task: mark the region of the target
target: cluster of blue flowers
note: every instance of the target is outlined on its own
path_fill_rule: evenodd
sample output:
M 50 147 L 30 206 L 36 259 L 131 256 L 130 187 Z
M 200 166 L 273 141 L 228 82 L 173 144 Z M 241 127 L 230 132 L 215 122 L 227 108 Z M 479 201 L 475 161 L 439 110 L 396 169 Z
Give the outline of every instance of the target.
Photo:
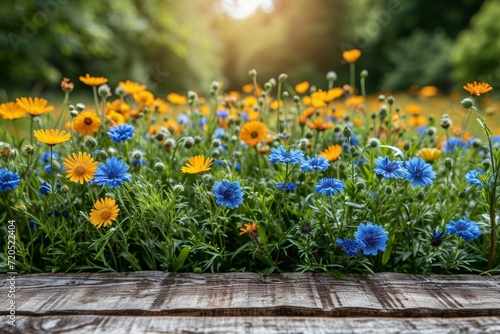
M 456 221 L 450 221 L 446 226 L 447 233 L 451 235 L 455 235 L 460 238 L 468 242 L 476 239 L 481 236 L 481 232 L 477 223 L 478 222 L 468 220 L 465 216 Z
M 436 176 L 436 172 L 432 168 L 432 166 L 420 157 L 410 159 L 404 162 L 402 161 L 390 161 L 388 157 L 380 157 L 376 159 L 375 164 L 374 172 L 386 179 L 405 179 L 410 182 L 414 186 L 427 186 L 432 184 Z
M 377 255 L 378 251 L 386 251 L 386 244 L 388 240 L 388 233 L 381 225 L 375 225 L 371 222 L 367 222 L 366 224 L 360 224 L 357 229 L 354 235 L 355 239 L 349 238 L 345 239 L 337 238 L 336 242 L 346 253 L 347 256 L 358 255 L 360 248 L 365 255 Z

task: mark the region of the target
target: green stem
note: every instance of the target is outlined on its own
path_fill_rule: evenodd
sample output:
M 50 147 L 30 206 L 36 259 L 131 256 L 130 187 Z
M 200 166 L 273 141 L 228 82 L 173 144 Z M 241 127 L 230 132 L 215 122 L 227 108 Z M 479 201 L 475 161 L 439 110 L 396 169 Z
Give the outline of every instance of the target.
M 350 83 L 352 90 L 352 94 L 353 96 L 356 95 L 355 92 L 355 64 L 356 63 L 352 62 L 350 64 Z

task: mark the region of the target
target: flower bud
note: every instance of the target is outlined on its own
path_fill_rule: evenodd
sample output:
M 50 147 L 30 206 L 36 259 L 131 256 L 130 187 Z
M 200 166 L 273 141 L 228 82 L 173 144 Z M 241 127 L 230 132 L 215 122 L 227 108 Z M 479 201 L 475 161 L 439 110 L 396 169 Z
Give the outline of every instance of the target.
M 368 146 L 372 148 L 376 148 L 380 145 L 380 141 L 376 138 L 370 138 L 368 141 Z
M 384 102 L 385 100 L 385 96 L 383 95 L 379 95 L 378 98 L 379 102 Z
M 363 78 L 367 78 L 368 76 L 368 71 L 366 70 L 362 70 L 360 74 L 360 77 Z
M 474 105 L 474 100 L 471 98 L 470 97 L 463 99 L 461 102 L 462 106 L 466 109 L 469 109 L 473 107 Z
M 82 103 L 77 103 L 75 107 L 78 112 L 81 112 L 86 110 L 86 106 Z
M 220 87 L 220 83 L 217 81 L 212 81 L 210 88 L 211 86 L 211 90 L 215 90 L 214 91 L 219 89 Z
M 165 141 L 164 145 L 165 149 L 167 149 L 168 150 L 176 145 L 176 143 L 175 139 L 171 138 L 167 138 Z
M 221 141 L 218 139 L 213 139 L 212 142 L 212 147 L 217 148 L 221 146 Z
M 437 133 L 437 129 L 435 127 L 431 126 L 427 128 L 426 133 L 427 135 L 431 137 L 435 135 Z
M 444 117 L 448 115 L 443 115 L 442 119 L 441 120 L 440 124 L 443 129 L 448 129 L 452 124 L 452 122 L 450 118 L 448 117 Z
M 143 158 L 143 152 L 137 149 L 134 149 L 130 154 L 130 155 L 132 159 L 141 161 Z
M 265 90 L 268 91 L 272 88 L 272 84 L 270 82 L 266 82 L 264 85 Z
M 198 144 L 202 142 L 202 140 L 201 136 L 197 135 L 195 137 L 194 135 L 194 140 L 195 144 Z
M 465 189 L 463 189 L 463 190 L 459 192 L 458 197 L 460 199 L 464 199 L 466 197 L 467 193 Z
M 182 193 L 185 189 L 185 187 L 181 184 L 177 184 L 172 187 L 172 190 L 177 193 Z
M 304 182 L 306 178 L 306 176 L 304 172 L 303 171 L 301 172 L 300 173 L 298 177 L 298 181 L 300 182 Z
M 71 119 L 72 118 L 74 118 L 78 116 L 78 111 L 74 109 L 73 109 L 69 111 Z
M 395 100 L 393 96 L 389 96 L 387 99 L 387 101 L 389 105 L 394 105 L 392 104 L 396 101 Z
M 410 144 L 409 142 L 405 142 L 403 148 L 404 151 L 408 151 L 410 148 Z
M 94 137 L 90 136 L 85 140 L 85 146 L 91 149 L 95 147 L 97 145 L 97 141 Z
M 279 82 L 281 82 L 281 83 L 287 80 L 288 76 L 287 74 L 283 73 L 281 74 L 280 74 L 278 78 Z
M 301 138 L 298 143 L 298 146 L 300 150 L 304 151 L 308 148 L 309 144 L 309 140 L 306 138 Z
M 288 91 L 284 91 L 282 94 L 282 96 L 284 99 L 289 98 L 289 92 Z
M 356 187 L 358 191 L 362 190 L 364 189 L 366 185 L 365 181 L 361 180 L 356 182 Z
M 118 85 L 115 89 L 114 91 L 116 95 L 120 97 L 124 97 L 126 94 L 126 90 L 122 86 Z
M 22 148 L 23 153 L 27 155 L 33 155 L 35 151 L 35 147 L 31 145 L 24 145 Z
M 453 168 L 453 164 L 454 164 L 452 159 L 451 158 L 447 158 L 444 160 L 444 164 L 447 169 L 450 170 Z
M 251 69 L 248 73 L 249 76 L 253 78 L 255 78 L 257 75 L 257 71 L 255 69 Z
M 220 156 L 221 152 L 218 148 L 216 148 L 212 150 L 212 157 L 216 158 Z
M 352 134 L 352 130 L 347 126 L 345 126 L 343 132 L 344 137 L 350 138 Z
M 476 149 L 477 149 L 481 148 L 482 144 L 481 140 L 478 138 L 474 138 L 472 142 L 472 147 Z
M 72 82 L 71 83 L 69 78 L 63 78 L 60 85 L 62 90 L 67 93 L 68 93 L 72 92 L 74 88 L 74 84 Z
M 423 201 L 425 197 L 425 192 L 422 190 L 421 190 L 417 193 L 416 197 L 419 201 Z
M 305 134 L 305 138 L 307 139 L 311 139 L 313 138 L 313 134 L 312 132 L 308 130 Z
M 391 195 L 393 193 L 393 189 L 389 186 L 388 185 L 385 189 L 385 193 L 388 195 Z
M 300 103 L 300 97 L 298 96 L 294 96 L 293 99 L 296 104 Z
M 187 150 L 188 149 L 194 146 L 195 142 L 194 143 L 194 138 L 190 136 L 186 137 L 183 138 L 185 138 L 184 141 L 184 146 Z
M 61 167 L 59 163 L 55 160 L 53 160 L 51 166 L 51 171 L 54 173 L 58 173 L 56 172 L 60 171 Z
M 156 163 L 155 163 L 154 167 L 155 171 L 159 173 L 163 173 L 165 170 L 165 164 L 162 162 L 158 162 Z
M 102 97 L 102 98 L 106 98 L 112 95 L 111 94 L 110 88 L 107 84 L 103 84 L 98 87 L 98 95 Z
M 337 79 L 337 75 L 336 72 L 332 71 L 329 71 L 326 75 L 326 79 L 329 81 L 335 81 Z
M 490 159 L 487 159 L 483 160 L 481 164 L 484 170 L 487 171 L 491 166 L 491 161 Z

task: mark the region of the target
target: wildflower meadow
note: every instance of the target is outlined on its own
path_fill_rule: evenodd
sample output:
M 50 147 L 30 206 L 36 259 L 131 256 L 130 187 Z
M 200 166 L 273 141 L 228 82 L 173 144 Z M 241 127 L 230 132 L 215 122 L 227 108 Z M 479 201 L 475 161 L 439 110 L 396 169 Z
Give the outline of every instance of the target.
M 422 87 L 413 98 L 402 103 L 392 95 L 365 94 L 369 73 L 355 68 L 362 51 L 355 49 L 343 52 L 343 66 L 350 66 L 350 83 L 338 82 L 335 71 L 325 73 L 325 82 L 290 84 L 286 73 L 263 83 L 256 70 L 249 70 L 248 83 L 239 91 L 226 91 L 222 83 L 214 80 L 205 96 L 197 91 L 154 95 L 145 85 L 129 80 L 112 83 L 105 77 L 86 74 L 74 80 L 62 79 L 60 101 L 24 96 L 0 105 L 3 124 L 0 133 L 0 234 L 4 242 L 9 234 L 7 221 L 15 221 L 17 253 L 12 259 L 5 241 L 0 256 L 0 266 L 5 269 L 12 260 L 21 272 L 130 271 L 151 270 L 195 272 L 260 272 L 266 275 L 277 272 L 327 272 L 342 278 L 349 272 L 460 273 L 497 274 L 500 269 L 500 257 L 497 252 L 500 151 L 500 140 L 485 117 L 484 102 L 492 88 L 487 82 L 466 82 L 456 98 L 446 97 L 448 105 L 460 109 L 464 117 L 457 119 L 443 111 L 436 118 L 423 113 L 424 108 L 435 108 L 436 87 Z M 89 97 L 86 104 L 73 99 L 74 90 Z

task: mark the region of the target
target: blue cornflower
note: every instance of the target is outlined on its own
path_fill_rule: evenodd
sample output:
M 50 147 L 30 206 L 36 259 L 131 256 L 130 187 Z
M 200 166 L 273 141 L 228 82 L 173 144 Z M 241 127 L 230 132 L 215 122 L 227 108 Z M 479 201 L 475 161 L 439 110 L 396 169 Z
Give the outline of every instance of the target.
M 463 140 L 460 138 L 452 137 L 454 138 L 450 138 L 444 142 L 443 147 L 443 152 L 447 153 L 449 152 L 453 154 L 455 153 L 457 149 L 463 149 L 464 145 Z
M 227 118 L 229 115 L 229 111 L 224 109 L 225 110 L 217 110 L 216 114 L 218 118 L 223 119 L 223 120 Z
M 146 164 L 145 160 L 141 160 L 143 159 L 139 160 L 134 158 L 132 158 L 131 162 L 133 165 L 137 165 L 146 166 Z
M 46 152 L 44 152 L 39 159 L 40 162 L 45 163 L 49 163 L 49 165 L 51 161 L 50 156 L 50 151 Z M 52 156 L 53 160 L 59 158 L 59 154 L 55 152 L 52 152 Z
M 208 125 L 208 120 L 207 118 L 203 116 L 203 118 L 202 116 L 199 120 L 199 126 L 203 128 L 207 123 Z
M 434 247 L 436 247 L 440 246 L 443 240 L 444 235 L 444 231 L 440 230 L 439 230 L 435 228 L 432 233 L 433 233 L 431 241 L 431 245 Z
M 121 186 L 125 182 L 130 182 L 131 175 L 125 172 L 129 169 L 128 165 L 124 164 L 123 160 L 119 160 L 114 156 L 111 158 L 106 159 L 106 164 L 99 161 L 98 167 L 95 173 L 94 180 L 96 184 L 104 186 L 108 186 L 110 189 Z
M 361 247 L 361 243 L 358 240 L 350 238 L 346 239 L 342 240 L 344 239 L 336 238 L 336 243 L 345 251 L 347 256 L 350 256 L 357 255 Z
M 0 169 L 0 190 L 1 192 L 15 189 L 20 183 L 20 179 L 18 174 L 17 172 L 13 172 L 4 167 L 4 168 Z
M 379 225 L 375 225 L 370 222 L 365 223 L 367 224 L 360 224 L 355 234 L 355 239 L 361 243 L 361 247 L 365 255 L 377 255 L 378 250 L 385 251 L 386 247 L 386 243 L 388 239 L 388 233 L 383 227 Z
M 406 178 L 407 172 L 404 166 L 403 162 L 397 161 L 390 161 L 387 156 L 385 157 L 378 157 L 375 161 L 375 165 L 374 172 L 377 174 L 382 175 L 382 177 L 386 179 L 399 178 Z
M 189 116 L 185 114 L 179 114 L 177 118 L 177 123 L 178 123 L 182 125 L 187 125 L 189 122 Z
M 479 187 L 484 187 L 484 183 L 479 179 L 478 175 L 484 175 L 485 173 L 485 171 L 481 169 L 477 170 L 471 170 L 466 174 L 465 178 L 466 182 L 476 185 L 481 186 Z M 490 185 L 492 182 L 494 181 L 490 181 Z
M 52 188 L 50 184 L 46 182 L 42 182 L 42 183 L 38 191 L 39 194 L 46 195 L 52 192 Z
M 36 224 L 35 221 L 31 220 L 29 222 L 29 226 L 31 229 L 35 229 L 36 228 Z
M 462 237 L 465 241 L 469 242 L 477 238 L 482 234 L 477 223 L 474 221 L 469 221 L 466 217 L 462 217 L 457 221 L 450 221 L 446 226 L 447 233 L 451 235 L 454 234 L 458 237 Z
M 107 133 L 109 137 L 113 140 L 113 142 L 117 143 L 131 139 L 135 134 L 135 131 L 133 126 L 129 124 L 122 124 L 114 126 L 113 126 Z
M 303 153 L 301 150 L 297 149 L 291 149 L 289 152 L 285 150 L 285 148 L 281 145 L 278 149 L 272 148 L 271 149 L 272 152 L 269 157 L 269 161 L 273 163 L 289 163 L 294 164 L 299 163 L 303 161 Z
M 423 186 L 432 185 L 434 178 L 435 180 L 436 174 L 432 167 L 432 166 L 420 157 L 416 158 L 415 157 L 405 162 L 405 166 L 407 171 L 406 179 L 411 182 L 413 186 Z
M 276 184 L 276 188 L 283 190 L 286 190 L 287 192 L 292 191 L 298 188 L 298 185 L 297 185 L 293 183 L 288 182 L 284 183 L 278 183 Z
M 225 179 L 224 180 L 215 182 L 212 189 L 216 198 L 216 203 L 224 206 L 228 206 L 232 209 L 236 209 L 243 201 L 243 191 L 238 181 L 230 182 Z
M 324 171 L 328 169 L 330 165 L 328 159 L 327 160 L 324 156 L 318 157 L 317 153 L 312 159 L 308 156 L 302 161 L 300 166 L 300 170 L 305 171 L 311 172 L 315 170 L 320 171 Z
M 218 139 L 222 138 L 222 135 L 223 137 L 225 133 L 225 129 L 223 128 L 219 128 L 215 129 L 215 130 L 213 134 L 213 137 Z
M 315 191 L 324 195 L 327 194 L 325 195 L 331 196 L 332 194 L 337 195 L 340 191 L 344 191 L 345 190 L 344 181 L 334 178 L 329 177 L 320 179 L 315 188 Z
M 51 174 L 51 164 L 49 163 L 47 163 L 44 167 L 45 172 L 49 174 Z

